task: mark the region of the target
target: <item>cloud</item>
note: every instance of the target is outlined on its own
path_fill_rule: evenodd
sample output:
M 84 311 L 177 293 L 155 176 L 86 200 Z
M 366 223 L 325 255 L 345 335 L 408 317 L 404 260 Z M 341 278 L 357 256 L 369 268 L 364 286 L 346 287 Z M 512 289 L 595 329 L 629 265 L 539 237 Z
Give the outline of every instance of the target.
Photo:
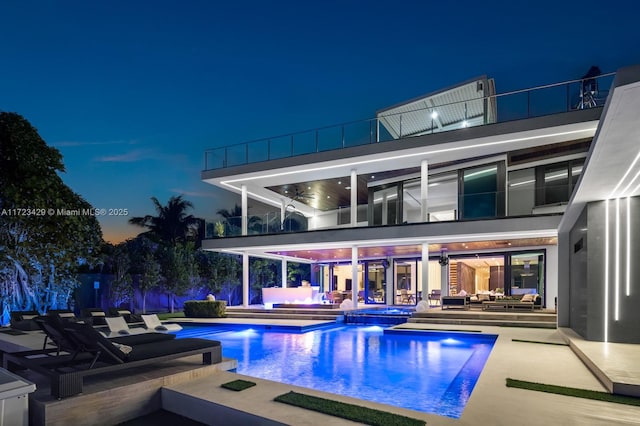
M 147 159 L 155 158 L 151 150 L 133 150 L 123 154 L 97 157 L 94 161 L 103 162 L 135 162 Z
M 168 191 L 170 191 L 177 194 L 194 197 L 215 198 L 219 198 L 212 192 L 188 191 L 187 191 L 175 188 L 172 188 Z
M 136 140 L 115 140 L 111 141 L 64 141 L 56 142 L 52 144 L 55 147 L 76 147 L 93 146 L 116 145 L 121 145 L 125 144 L 130 145 L 134 145 L 139 142 Z

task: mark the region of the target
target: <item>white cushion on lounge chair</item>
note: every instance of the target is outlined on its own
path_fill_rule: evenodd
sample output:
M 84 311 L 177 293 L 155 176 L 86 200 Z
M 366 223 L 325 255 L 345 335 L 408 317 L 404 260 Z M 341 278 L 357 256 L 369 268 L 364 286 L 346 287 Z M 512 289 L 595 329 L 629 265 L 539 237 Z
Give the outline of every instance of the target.
M 148 315 L 141 315 L 147 329 L 157 331 L 176 331 L 183 330 L 181 326 L 177 324 L 164 324 L 159 320 L 158 316 L 154 314 Z
M 113 337 L 125 335 L 146 333 L 148 330 L 140 328 L 130 328 L 123 317 L 105 317 L 108 326 L 110 331 L 109 335 L 106 337 Z

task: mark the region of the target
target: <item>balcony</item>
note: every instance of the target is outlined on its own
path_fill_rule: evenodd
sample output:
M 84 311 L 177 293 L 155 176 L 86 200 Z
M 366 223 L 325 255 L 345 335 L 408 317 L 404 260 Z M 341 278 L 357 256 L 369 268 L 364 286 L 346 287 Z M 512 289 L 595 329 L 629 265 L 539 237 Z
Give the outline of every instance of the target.
M 603 106 L 615 74 L 609 73 L 587 80 L 575 80 L 500 94 L 491 94 L 487 96 L 466 97 L 464 101 L 444 102 L 445 98 L 434 95 L 426 97 L 428 107 L 417 107 L 417 103 L 411 102 L 382 111 L 374 118 L 356 121 L 278 136 L 212 149 L 205 151 L 205 170 L 217 170 L 231 167 L 371 144 L 391 143 L 395 140 L 455 130 L 468 127 L 482 126 Z
M 419 199 L 410 194 L 411 189 L 405 191 L 401 199 L 393 195 L 375 198 L 372 206 L 362 204 L 358 206 L 357 222 L 354 226 L 350 222 L 350 206 L 345 206 L 329 211 L 318 211 L 316 215 L 307 217 L 294 210 L 286 210 L 283 221 L 281 211 L 274 211 L 247 216 L 247 235 L 270 235 L 323 230 L 386 226 L 443 222 L 462 222 L 513 217 L 532 217 L 553 214 L 562 214 L 578 177 L 579 171 L 569 177 L 564 175 L 565 182 L 537 186 L 534 181 L 523 181 L 521 175 L 507 183 L 507 190 L 458 194 L 442 187 L 443 191 L 432 190 L 433 195 L 428 200 L 429 207 L 426 222 L 421 220 L 421 205 Z M 205 225 L 205 239 L 221 238 L 242 236 L 242 216 L 233 216 L 217 220 L 206 220 Z M 546 199 L 536 202 L 541 193 L 547 195 Z

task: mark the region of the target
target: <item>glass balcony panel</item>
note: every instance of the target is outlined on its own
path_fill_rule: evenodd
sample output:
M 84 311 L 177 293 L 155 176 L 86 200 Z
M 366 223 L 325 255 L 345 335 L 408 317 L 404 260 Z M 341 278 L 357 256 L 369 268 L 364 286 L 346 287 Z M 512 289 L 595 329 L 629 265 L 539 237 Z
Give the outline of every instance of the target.
M 363 122 L 351 123 L 344 126 L 344 139 L 345 137 L 344 146 L 347 147 L 358 146 L 360 145 L 369 144 L 372 139 L 373 135 L 373 124 L 369 121 L 361 121 Z
M 292 156 L 292 136 L 284 136 L 280 137 L 269 139 L 269 160 L 284 158 Z
M 247 152 L 249 163 L 254 163 L 269 160 L 269 154 L 268 150 L 269 146 L 262 141 L 256 141 L 247 143 Z
M 294 156 L 307 154 L 311 153 L 316 152 L 316 134 L 315 130 L 293 135 L 293 150 L 292 155 Z
M 248 160 L 247 155 L 247 146 L 248 145 L 244 144 L 237 145 L 226 147 L 226 167 L 230 167 L 240 165 L 247 164 Z
M 318 139 L 317 148 L 319 152 L 337 149 L 341 149 L 343 146 L 343 126 L 336 126 L 317 130 L 318 135 L 317 138 Z
M 529 117 L 533 117 L 560 113 L 566 111 L 568 102 L 567 97 L 567 86 L 564 85 L 560 86 L 555 86 L 544 88 L 530 92 L 529 105 Z
M 217 149 L 212 149 L 205 152 L 205 170 L 211 170 L 226 167 L 225 148 L 215 148 Z
M 526 169 L 509 172 L 508 179 L 508 216 L 531 215 L 535 206 L 535 168 Z
M 523 92 L 500 97 L 497 100 L 497 122 L 503 122 L 515 120 L 524 119 L 528 117 L 528 92 Z

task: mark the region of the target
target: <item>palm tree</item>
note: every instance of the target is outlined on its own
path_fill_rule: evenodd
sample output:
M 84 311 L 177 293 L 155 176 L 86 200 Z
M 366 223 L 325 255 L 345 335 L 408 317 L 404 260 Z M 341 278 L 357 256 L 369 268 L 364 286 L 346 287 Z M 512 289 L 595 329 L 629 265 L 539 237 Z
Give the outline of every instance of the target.
M 129 220 L 130 224 L 148 228 L 148 233 L 151 238 L 168 243 L 173 244 L 190 240 L 197 236 L 198 228 L 200 224 L 200 220 L 192 215 L 187 215 L 187 210 L 193 208 L 193 204 L 189 201 L 183 199 L 182 195 L 171 197 L 166 206 L 161 205 L 156 196 L 151 198 L 158 216 L 147 215 L 143 217 L 134 217 Z
M 240 234 L 242 225 L 242 208 L 236 204 L 233 209 L 228 210 L 226 209 L 218 209 L 217 214 L 223 217 L 227 227 L 227 235 L 236 235 Z M 253 231 L 255 233 L 261 233 L 262 227 L 262 221 L 260 217 L 256 216 L 248 216 L 248 229 Z

